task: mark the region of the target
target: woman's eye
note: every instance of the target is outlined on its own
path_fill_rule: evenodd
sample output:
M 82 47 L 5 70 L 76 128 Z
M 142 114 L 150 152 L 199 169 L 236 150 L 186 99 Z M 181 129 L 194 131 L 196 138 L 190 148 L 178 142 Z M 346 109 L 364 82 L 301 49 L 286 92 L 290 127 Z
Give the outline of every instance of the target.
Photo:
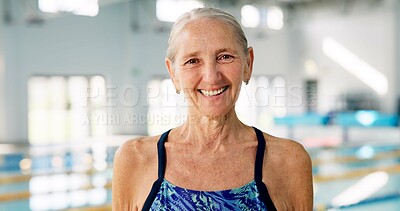
M 190 59 L 184 64 L 194 64 L 198 63 L 198 60 L 196 59 Z
M 234 57 L 230 55 L 225 55 L 227 54 L 223 55 L 222 55 L 218 57 L 218 60 L 225 61 L 223 62 L 228 62 L 233 61 Z

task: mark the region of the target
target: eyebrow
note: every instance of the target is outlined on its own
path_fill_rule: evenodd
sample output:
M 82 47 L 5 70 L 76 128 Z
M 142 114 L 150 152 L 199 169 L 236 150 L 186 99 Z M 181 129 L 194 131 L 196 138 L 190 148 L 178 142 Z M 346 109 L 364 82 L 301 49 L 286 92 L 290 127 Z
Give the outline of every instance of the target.
M 234 54 L 238 54 L 238 51 L 235 50 L 231 48 L 220 48 L 222 49 L 217 49 L 215 52 L 218 54 L 222 52 L 232 52 Z M 183 55 L 183 58 L 187 58 L 194 57 L 198 56 L 200 53 L 200 51 L 194 51 L 196 52 L 191 52 Z
M 229 48 L 221 48 L 223 49 L 219 49 L 215 52 L 219 53 L 224 52 L 226 51 L 231 52 L 235 54 L 237 54 L 237 51 L 233 49 Z
M 198 51 L 194 52 L 191 52 L 183 55 L 183 58 L 187 58 L 194 57 L 200 54 L 200 52 Z

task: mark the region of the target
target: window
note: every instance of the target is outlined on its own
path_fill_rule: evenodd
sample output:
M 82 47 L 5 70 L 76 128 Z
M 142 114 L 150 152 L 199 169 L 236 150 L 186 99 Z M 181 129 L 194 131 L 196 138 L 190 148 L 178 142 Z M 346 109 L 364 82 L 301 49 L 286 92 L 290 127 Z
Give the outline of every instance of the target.
M 68 12 L 72 13 L 76 15 L 88 16 L 92 16 L 92 17 L 97 15 L 99 11 L 99 7 L 98 0 L 38 0 L 38 7 L 42 12 L 51 13 Z
M 248 125 L 255 126 L 261 129 L 266 129 L 274 125 L 273 118 L 276 117 L 281 117 L 286 116 L 287 110 L 287 93 L 286 80 L 280 76 L 253 76 L 247 85 L 242 85 L 240 94 L 236 104 L 236 110 L 238 118 L 246 124 Z
M 147 117 L 148 131 L 148 135 L 155 135 L 163 133 L 167 130 L 177 126 L 181 124 L 186 120 L 187 108 L 187 104 L 184 100 L 183 93 L 178 96 L 171 80 L 172 79 L 160 78 L 151 80 L 148 84 L 147 92 L 148 96 L 148 102 L 149 108 Z
M 202 1 L 194 0 L 157 0 L 156 3 L 156 15 L 158 20 L 166 22 L 175 22 L 178 18 L 180 16 L 186 12 L 196 8 L 204 7 L 204 3 Z
M 105 78 L 101 76 L 34 76 L 29 79 L 28 84 L 28 135 L 30 144 L 36 145 L 56 143 L 64 143 L 68 141 L 73 141 L 83 137 L 96 136 L 103 136 L 107 134 L 106 125 L 90 124 L 96 112 L 105 112 L 104 108 L 105 100 Z M 90 97 L 96 95 L 99 97 Z

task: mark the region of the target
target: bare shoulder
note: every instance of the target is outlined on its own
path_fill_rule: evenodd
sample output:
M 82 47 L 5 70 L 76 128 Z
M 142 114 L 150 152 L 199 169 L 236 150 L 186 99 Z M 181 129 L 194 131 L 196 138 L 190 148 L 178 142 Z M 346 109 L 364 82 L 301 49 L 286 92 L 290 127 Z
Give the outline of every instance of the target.
M 299 143 L 295 141 L 288 139 L 276 137 L 268 134 L 264 133 L 265 138 L 267 147 L 266 148 L 266 153 L 268 157 L 273 159 L 273 161 L 280 162 L 284 162 L 290 166 L 303 165 L 311 165 L 311 160 L 307 152 L 303 146 Z
M 152 137 L 140 137 L 133 139 L 125 141 L 117 150 L 114 156 L 115 160 L 118 164 L 131 163 L 132 165 L 132 161 L 135 161 L 135 163 L 139 162 L 140 163 L 148 161 L 152 157 L 154 157 L 154 154 L 159 136 L 156 136 Z
M 157 160 L 157 143 L 159 136 L 155 136 L 151 137 L 141 137 L 125 141 L 117 150 L 114 156 L 114 175 L 119 175 L 128 176 L 131 182 L 133 178 L 134 174 L 139 174 L 135 176 L 143 175 L 148 176 L 150 175 L 146 175 L 150 170 L 148 169 L 156 164 Z
M 276 205 L 279 209 L 277 210 L 312 210 L 313 206 L 313 193 L 312 170 L 312 163 L 309 155 L 303 146 L 299 143 L 293 140 L 276 137 L 263 133 L 266 141 L 266 149 L 264 159 L 263 174 L 263 180 L 265 180 L 267 185 L 270 190 L 272 200 L 279 198 L 285 200 L 279 200 Z
M 125 141 L 117 150 L 114 156 L 113 176 L 112 180 L 113 210 L 137 210 L 141 207 L 146 196 L 151 188 L 151 185 L 157 177 L 157 142 L 159 135 L 154 137 L 141 137 Z

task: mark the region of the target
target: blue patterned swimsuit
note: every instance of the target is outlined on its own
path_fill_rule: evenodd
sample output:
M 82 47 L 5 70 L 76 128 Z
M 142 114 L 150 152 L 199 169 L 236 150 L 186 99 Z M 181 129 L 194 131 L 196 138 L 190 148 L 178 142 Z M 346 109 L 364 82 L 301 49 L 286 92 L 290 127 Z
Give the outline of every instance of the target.
M 250 211 L 257 210 L 262 210 L 275 211 L 276 209 L 268 193 L 267 187 L 265 185 L 262 181 L 262 170 L 265 145 L 265 140 L 261 131 L 255 128 L 254 129 L 257 136 L 258 142 L 255 167 L 255 179 L 249 183 L 241 187 L 228 190 L 216 191 L 201 191 L 185 189 L 174 185 L 164 179 L 165 167 L 166 162 L 164 145 L 170 131 L 165 132 L 160 138 L 158 145 L 158 155 L 159 159 L 158 168 L 158 178 L 154 183 L 150 193 L 144 205 L 143 210 L 160 211 L 158 210 L 169 211 L 197 211 L 242 210 Z

